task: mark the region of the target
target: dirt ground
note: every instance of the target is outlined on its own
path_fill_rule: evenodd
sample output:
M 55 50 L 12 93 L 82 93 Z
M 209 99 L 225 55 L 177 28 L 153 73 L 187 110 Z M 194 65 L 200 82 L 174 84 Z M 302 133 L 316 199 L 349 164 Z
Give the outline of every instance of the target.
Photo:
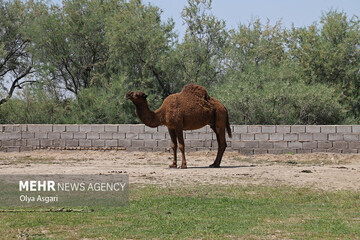
M 56 151 L 41 150 L 32 152 L 10 153 L 0 152 L 0 174 L 88 174 L 129 173 L 130 183 L 145 184 L 154 184 L 166 187 L 174 187 L 182 185 L 221 184 L 233 184 L 244 185 L 248 184 L 285 185 L 300 187 L 308 187 L 326 190 L 345 190 L 360 191 L 360 154 L 327 154 L 323 153 L 286 155 L 262 155 L 246 156 L 233 152 L 225 152 L 220 169 L 216 169 L 207 167 L 215 160 L 216 152 L 209 151 L 186 153 L 188 169 L 173 169 L 167 168 L 172 159 L 172 153 L 164 152 L 91 151 Z

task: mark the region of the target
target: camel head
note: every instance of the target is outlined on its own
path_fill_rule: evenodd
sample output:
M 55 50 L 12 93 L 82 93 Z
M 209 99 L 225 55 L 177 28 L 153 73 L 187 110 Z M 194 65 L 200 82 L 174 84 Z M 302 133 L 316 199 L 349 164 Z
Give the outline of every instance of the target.
M 145 101 L 146 101 L 147 95 L 145 93 L 141 92 L 130 92 L 126 93 L 126 94 L 125 98 L 132 101 L 132 102 L 136 104 L 137 103 L 141 103 Z

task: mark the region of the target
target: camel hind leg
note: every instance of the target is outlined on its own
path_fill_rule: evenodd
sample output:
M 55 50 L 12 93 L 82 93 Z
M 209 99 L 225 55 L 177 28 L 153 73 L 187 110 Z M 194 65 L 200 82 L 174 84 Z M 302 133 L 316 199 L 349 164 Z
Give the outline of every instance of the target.
M 213 131 L 215 131 L 217 139 L 218 145 L 218 150 L 216 158 L 213 164 L 212 163 L 209 167 L 215 168 L 219 168 L 220 166 L 221 161 L 224 153 L 227 146 L 225 136 L 225 128 L 217 128 Z

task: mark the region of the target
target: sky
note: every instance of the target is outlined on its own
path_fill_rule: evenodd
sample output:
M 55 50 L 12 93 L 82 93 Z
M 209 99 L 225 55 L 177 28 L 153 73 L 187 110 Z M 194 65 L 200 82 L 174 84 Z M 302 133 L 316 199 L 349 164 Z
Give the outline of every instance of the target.
M 217 18 L 225 20 L 228 29 L 236 28 L 239 23 L 246 24 L 252 19 L 260 18 L 265 24 L 268 18 L 273 25 L 280 19 L 285 27 L 291 27 L 293 23 L 295 27 L 301 27 L 308 26 L 315 22 L 318 22 L 323 12 L 333 9 L 334 10 L 344 11 L 349 16 L 356 15 L 360 17 L 360 0 L 212 0 L 212 12 Z M 184 0 L 143 0 L 143 3 L 150 3 L 158 7 L 163 10 L 162 16 L 162 20 L 166 21 L 169 18 L 173 18 L 175 22 L 175 28 L 179 35 L 183 36 L 185 29 L 181 16 L 181 11 L 188 1 Z

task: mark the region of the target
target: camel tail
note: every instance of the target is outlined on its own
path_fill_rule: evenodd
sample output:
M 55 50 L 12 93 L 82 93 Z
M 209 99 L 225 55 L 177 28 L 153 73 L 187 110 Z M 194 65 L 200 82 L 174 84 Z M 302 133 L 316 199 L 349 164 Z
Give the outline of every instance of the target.
M 228 112 L 226 108 L 226 129 L 229 137 L 232 138 L 231 127 L 230 126 Z

